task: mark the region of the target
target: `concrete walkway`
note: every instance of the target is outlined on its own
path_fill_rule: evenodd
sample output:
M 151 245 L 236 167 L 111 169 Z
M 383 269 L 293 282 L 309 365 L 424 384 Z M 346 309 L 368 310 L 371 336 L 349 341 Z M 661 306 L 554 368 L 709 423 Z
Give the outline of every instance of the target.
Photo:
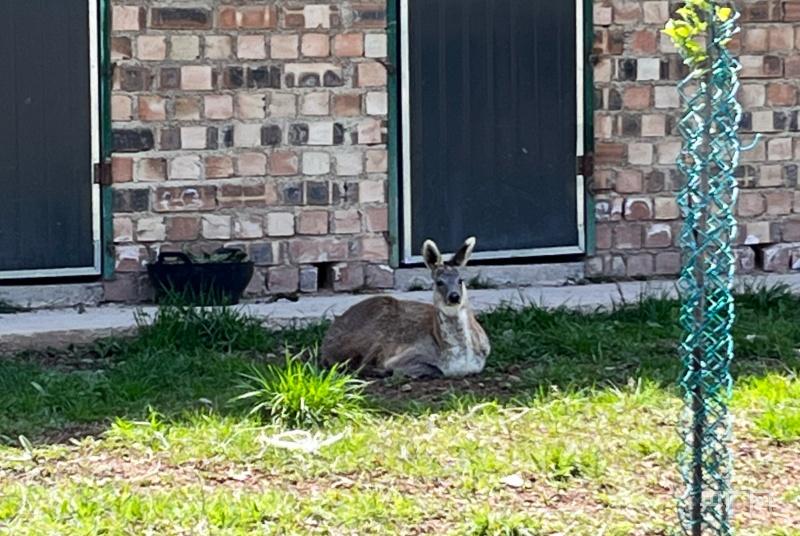
M 69 344 L 87 343 L 103 336 L 129 334 L 136 328 L 135 313 L 139 311 L 151 314 L 156 310 L 151 306 L 142 307 L 108 305 L 88 308 L 83 313 L 73 309 L 41 310 L 0 316 L 0 354 L 28 348 L 63 347 Z M 547 308 L 566 307 L 580 309 L 608 308 L 617 304 L 635 302 L 645 296 L 676 296 L 675 281 L 653 281 L 553 287 L 531 287 L 516 289 L 471 290 L 470 294 L 472 305 L 478 311 L 487 311 L 504 304 L 519 308 L 531 302 Z M 239 306 L 248 313 L 263 319 L 267 326 L 289 326 L 318 321 L 341 313 L 354 304 L 368 297 L 364 295 L 338 295 L 334 296 L 306 297 L 296 302 L 282 301 L 266 304 L 253 303 Z M 790 285 L 795 292 L 800 293 L 800 274 L 740 278 L 739 285 L 771 285 L 782 283 Z M 432 298 L 429 291 L 390 294 L 399 298 L 427 302 Z

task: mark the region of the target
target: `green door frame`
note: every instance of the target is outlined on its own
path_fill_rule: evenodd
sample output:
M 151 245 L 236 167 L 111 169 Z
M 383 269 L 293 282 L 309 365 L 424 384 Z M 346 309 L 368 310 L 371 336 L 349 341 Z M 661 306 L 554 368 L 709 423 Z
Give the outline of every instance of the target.
M 98 10 L 100 19 L 98 33 L 100 57 L 100 100 L 101 158 L 103 162 L 109 162 L 113 149 L 111 114 L 112 71 L 111 54 L 111 9 L 110 0 L 98 0 L 100 5 Z M 101 189 L 101 232 L 102 256 L 102 279 L 108 279 L 114 276 L 115 257 L 113 250 L 113 232 L 112 189 L 110 184 L 102 184 Z M 106 177 L 112 176 L 107 172 Z
M 400 264 L 400 246 L 399 241 L 400 231 L 399 209 L 400 203 L 399 176 L 401 152 L 399 143 L 401 110 L 400 111 L 399 34 L 398 20 L 399 12 L 399 0 L 387 0 L 387 29 L 389 62 L 388 93 L 389 106 L 388 125 L 388 153 L 389 159 L 388 182 L 390 265 L 396 269 Z M 584 0 L 584 154 L 591 159 L 594 151 L 594 128 L 593 123 L 594 95 L 593 66 L 591 60 L 591 52 L 594 39 L 593 16 L 593 0 Z M 593 255 L 596 248 L 593 193 L 590 186 L 592 177 L 585 175 L 585 215 L 586 255 Z

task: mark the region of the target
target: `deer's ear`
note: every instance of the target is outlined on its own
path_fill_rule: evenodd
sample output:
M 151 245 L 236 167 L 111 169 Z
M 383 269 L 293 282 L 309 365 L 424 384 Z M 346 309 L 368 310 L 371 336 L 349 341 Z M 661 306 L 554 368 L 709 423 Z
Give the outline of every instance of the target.
M 436 244 L 431 240 L 426 240 L 423 245 L 422 250 L 422 256 L 427 267 L 432 270 L 442 265 L 442 256 Z
M 462 267 L 466 265 L 474 249 L 476 242 L 475 237 L 468 237 L 460 248 L 453 256 L 448 263 L 449 265 Z

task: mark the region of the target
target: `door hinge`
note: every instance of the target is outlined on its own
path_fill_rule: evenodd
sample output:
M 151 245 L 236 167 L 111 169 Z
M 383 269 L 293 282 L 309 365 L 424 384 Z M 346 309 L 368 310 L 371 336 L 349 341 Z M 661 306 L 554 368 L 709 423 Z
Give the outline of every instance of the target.
M 94 183 L 103 186 L 110 186 L 112 183 L 112 172 L 111 159 L 108 158 L 94 164 Z
M 594 170 L 594 155 L 591 151 L 584 154 L 584 155 L 577 157 L 577 174 L 585 177 L 589 177 L 593 176 Z

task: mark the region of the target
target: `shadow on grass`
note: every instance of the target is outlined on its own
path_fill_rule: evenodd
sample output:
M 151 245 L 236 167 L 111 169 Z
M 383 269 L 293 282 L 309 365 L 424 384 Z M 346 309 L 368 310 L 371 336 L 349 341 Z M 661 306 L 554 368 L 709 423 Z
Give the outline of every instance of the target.
M 114 418 L 143 419 L 152 407 L 168 419 L 180 419 L 189 412 L 210 408 L 219 413 L 244 416 L 248 408 L 231 404 L 241 378 L 254 362 L 273 362 L 281 359 L 285 347 L 296 351 L 319 346 L 327 325 L 322 324 L 296 330 L 271 331 L 233 309 L 195 309 L 175 306 L 162 308 L 156 318 L 140 318 L 140 334 L 129 340 L 103 340 L 92 346 L 57 352 L 31 352 L 0 360 L 0 441 L 16 445 L 21 434 L 34 443 L 58 442 L 103 431 Z M 518 311 L 502 308 L 480 318 L 492 340 L 493 352 L 486 372 L 479 377 L 404 384 L 389 379 L 371 384 L 367 391 L 376 407 L 396 412 L 423 413 L 452 405 L 454 398 L 469 404 L 487 401 L 523 402 L 555 388 L 564 391 L 623 385 L 636 378 L 673 390 L 681 366 L 675 349 L 681 333 L 676 323 L 680 305 L 673 300 L 649 299 L 611 311 L 590 313 L 563 310 L 547 311 L 534 306 Z M 758 376 L 770 372 L 800 369 L 797 349 L 800 344 L 800 298 L 791 295 L 785 288 L 756 289 L 737 297 L 735 376 Z

